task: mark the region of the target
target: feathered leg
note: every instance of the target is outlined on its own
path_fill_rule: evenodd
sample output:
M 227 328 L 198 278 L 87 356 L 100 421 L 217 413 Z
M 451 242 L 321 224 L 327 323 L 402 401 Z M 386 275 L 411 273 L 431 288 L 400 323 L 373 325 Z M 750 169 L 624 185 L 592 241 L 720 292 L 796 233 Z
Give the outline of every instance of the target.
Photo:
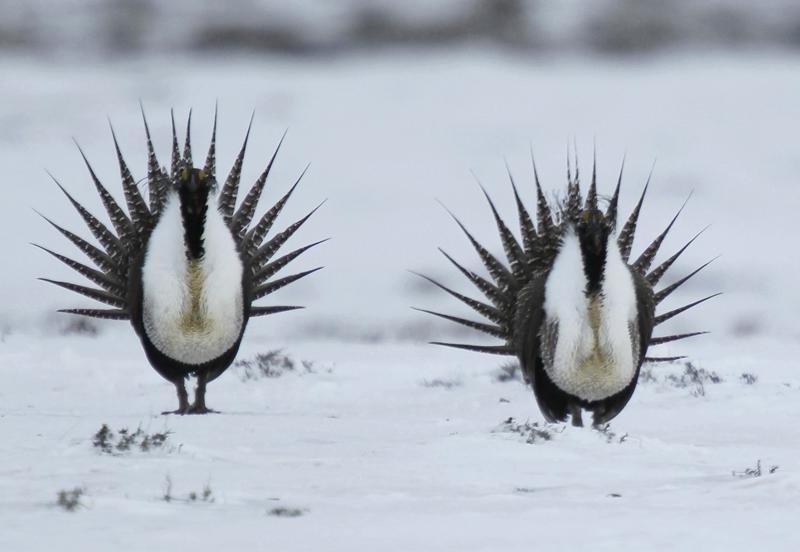
M 205 395 L 208 378 L 208 374 L 205 370 L 198 373 L 197 380 L 197 385 L 195 391 L 195 400 L 191 407 L 187 411 L 188 414 L 201 414 L 214 413 L 217 411 L 207 408 L 205 401 Z
M 571 422 L 574 427 L 583 427 L 582 414 L 582 410 L 580 405 L 574 402 L 573 401 L 570 405 Z
M 168 411 L 162 412 L 162 415 L 175 414 L 183 415 L 188 413 L 190 408 L 188 400 L 188 394 L 186 390 L 183 377 L 172 383 L 175 385 L 179 403 L 178 409 L 174 411 Z

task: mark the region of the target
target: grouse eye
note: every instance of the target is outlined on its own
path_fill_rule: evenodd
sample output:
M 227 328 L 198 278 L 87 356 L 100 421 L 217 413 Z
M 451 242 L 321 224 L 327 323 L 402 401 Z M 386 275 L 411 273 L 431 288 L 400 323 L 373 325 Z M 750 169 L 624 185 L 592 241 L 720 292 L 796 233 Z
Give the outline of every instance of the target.
M 180 179 L 183 183 L 189 180 L 189 168 L 186 166 L 184 166 L 181 171 L 180 174 Z

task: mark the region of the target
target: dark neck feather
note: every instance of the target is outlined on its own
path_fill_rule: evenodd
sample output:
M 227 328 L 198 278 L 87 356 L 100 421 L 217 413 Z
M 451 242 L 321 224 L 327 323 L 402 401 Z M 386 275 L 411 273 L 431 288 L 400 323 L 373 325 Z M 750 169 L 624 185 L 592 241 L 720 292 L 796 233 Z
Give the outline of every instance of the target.
M 604 275 L 604 271 L 606 259 L 605 255 L 601 255 L 593 251 L 582 249 L 584 268 L 584 272 L 587 279 L 587 284 L 586 291 L 587 295 L 592 295 L 598 293 L 601 288 Z
M 183 227 L 187 258 L 191 260 L 196 260 L 202 258 L 204 254 L 204 249 L 203 238 L 207 209 L 208 189 L 199 189 L 195 191 L 188 191 L 184 189 L 180 189 L 179 194 Z
M 607 237 L 604 232 L 597 231 L 581 232 L 579 230 L 578 234 L 582 256 L 584 273 L 587 279 L 586 294 L 591 295 L 597 294 L 601 289 L 604 276 L 607 253 Z

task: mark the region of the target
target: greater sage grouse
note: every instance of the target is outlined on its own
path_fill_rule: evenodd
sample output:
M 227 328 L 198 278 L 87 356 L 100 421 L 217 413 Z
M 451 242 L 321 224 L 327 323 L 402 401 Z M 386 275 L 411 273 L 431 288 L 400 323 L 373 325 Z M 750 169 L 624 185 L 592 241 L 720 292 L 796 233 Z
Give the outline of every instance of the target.
M 547 421 L 565 421 L 569 415 L 574 425 L 582 425 L 581 410 L 592 412 L 594 425 L 602 424 L 617 416 L 633 395 L 642 362 L 675 360 L 682 357 L 648 358 L 646 354 L 649 346 L 684 339 L 704 332 L 652 337 L 653 328 L 715 295 L 658 315 L 654 312 L 660 303 L 707 264 L 659 291 L 654 289 L 669 268 L 697 236 L 661 264 L 651 269 L 655 256 L 678 215 L 634 261 L 629 258 L 637 224 L 648 183 L 628 220 L 618 230 L 617 211 L 622 174 L 604 212 L 598 205 L 595 169 L 585 199 L 582 195 L 577 168 L 573 177 L 568 167 L 566 196 L 559 206 L 551 208 L 543 193 L 534 167 L 537 200 L 535 226 L 509 173 L 518 211 L 521 244 L 501 218 L 490 197 L 484 192 L 495 220 L 508 264 L 495 257 L 455 218 L 491 276 L 491 281 L 460 264 L 442 250 L 444 255 L 489 301 L 483 302 L 458 293 L 429 278 L 424 277 L 489 320 L 489 324 L 430 311 L 423 311 L 486 333 L 504 341 L 499 345 L 476 345 L 435 342 L 435 344 L 487 353 L 517 356 L 525 381 L 532 386 L 538 404 Z
M 287 264 L 316 243 L 275 258 L 279 249 L 317 209 L 266 240 L 267 234 L 301 178 L 261 218 L 253 219 L 280 143 L 265 168 L 237 208 L 237 194 L 250 127 L 232 167 L 220 190 L 217 180 L 215 152 L 216 118 L 207 157 L 200 169 L 193 164 L 190 139 L 191 113 L 188 120 L 185 143 L 181 154 L 173 117 L 171 166 L 168 171 L 159 164 L 143 112 L 148 154 L 147 174 L 148 200 L 143 197 L 124 159 L 112 128 L 127 212 L 115 200 L 99 179 L 81 150 L 91 178 L 110 219 L 110 226 L 100 221 L 56 182 L 99 243 L 99 247 L 46 219 L 94 263 L 94 268 L 38 245 L 96 285 L 92 287 L 48 279 L 42 279 L 112 307 L 66 309 L 61 312 L 107 319 L 129 320 L 140 339 L 151 366 L 177 388 L 179 414 L 199 414 L 210 412 L 205 403 L 206 384 L 221 375 L 233 363 L 249 318 L 302 308 L 295 306 L 256 306 L 256 301 L 319 269 L 273 278 Z M 183 380 L 192 375 L 198 378 L 194 402 L 190 405 Z

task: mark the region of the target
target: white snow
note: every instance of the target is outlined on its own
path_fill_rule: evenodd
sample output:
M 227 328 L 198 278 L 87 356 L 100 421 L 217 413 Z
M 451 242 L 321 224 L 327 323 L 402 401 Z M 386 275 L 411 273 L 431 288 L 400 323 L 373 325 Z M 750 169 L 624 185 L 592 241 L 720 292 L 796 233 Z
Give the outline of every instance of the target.
M 478 49 L 463 52 L 318 61 L 270 58 L 121 60 L 111 65 L 61 64 L 46 60 L 0 58 L 0 137 L 4 200 L 0 205 L 4 250 L 0 346 L 0 550 L 348 550 L 648 550 L 797 550 L 800 486 L 800 350 L 797 233 L 800 101 L 800 58 L 773 54 L 628 60 L 505 57 Z M 209 386 L 208 405 L 224 413 L 202 417 L 160 417 L 159 412 L 174 405 L 174 388 L 149 368 L 136 337 L 126 323 L 102 325 L 99 336 L 60 335 L 51 311 L 84 303 L 70 292 L 34 281 L 35 275 L 80 281 L 80 277 L 28 246 L 29 240 L 72 254 L 75 249 L 27 208 L 34 207 L 73 230 L 81 221 L 45 174 L 45 167 L 98 214 L 102 208 L 70 137 L 82 143 L 103 182 L 121 199 L 116 163 L 105 117 L 110 115 L 135 177 L 145 175 L 145 144 L 136 100 L 143 99 L 162 163 L 169 158 L 169 106 L 181 117 L 193 105 L 196 149 L 206 151 L 215 99 L 220 103 L 217 164 L 224 172 L 233 161 L 252 109 L 257 111 L 242 183 L 253 182 L 286 126 L 291 129 L 268 183 L 262 207 L 282 195 L 308 160 L 314 163 L 275 229 L 297 219 L 325 196 L 331 199 L 285 249 L 330 236 L 334 239 L 302 256 L 286 274 L 324 264 L 326 269 L 276 293 L 275 304 L 305 304 L 309 309 L 253 320 L 245 334 L 240 359 L 283 346 L 292 357 L 316 362 L 316 372 L 242 383 L 233 369 Z M 477 270 L 474 251 L 434 199 L 442 199 L 492 251 L 501 251 L 492 216 L 468 171 L 473 168 L 510 224 L 515 205 L 502 166 L 507 157 L 526 201 L 533 201 L 528 149 L 533 144 L 543 185 L 549 191 L 564 189 L 566 146 L 575 136 L 586 175 L 593 139 L 598 147 L 600 193 L 611 193 L 622 154 L 628 152 L 620 215 L 634 205 L 654 158 L 658 159 L 633 254 L 662 229 L 691 188 L 695 194 L 664 245 L 663 259 L 708 223 L 713 225 L 664 279 L 666 285 L 718 253 L 724 256 L 666 301 L 665 310 L 720 290 L 726 294 L 669 322 L 665 333 L 707 329 L 713 333 L 654 351 L 660 355 L 687 354 L 694 365 L 724 378 L 700 392 L 668 383 L 681 366 L 654 366 L 659 383 L 642 384 L 613 425 L 614 440 L 587 429 L 557 428 L 552 440 L 529 444 L 519 435 L 496 431 L 507 418 L 542 423 L 531 392 L 518 382 L 494 382 L 498 358 L 425 345 L 455 330 L 407 309 L 412 305 L 466 315 L 450 297 L 416 281 L 405 269 L 420 270 L 464 291 L 470 288 L 435 250 L 437 245 Z M 92 437 L 101 425 L 171 431 L 169 450 L 111 456 L 93 450 Z M 71 514 L 53 505 L 59 490 L 85 487 L 84 506 Z M 178 499 L 210 486 L 215 502 L 162 501 L 168 475 Z M 305 510 L 296 519 L 268 515 L 276 506 Z M 762 477 L 733 476 L 761 460 Z M 739 381 L 744 372 L 759 378 L 752 386 Z

